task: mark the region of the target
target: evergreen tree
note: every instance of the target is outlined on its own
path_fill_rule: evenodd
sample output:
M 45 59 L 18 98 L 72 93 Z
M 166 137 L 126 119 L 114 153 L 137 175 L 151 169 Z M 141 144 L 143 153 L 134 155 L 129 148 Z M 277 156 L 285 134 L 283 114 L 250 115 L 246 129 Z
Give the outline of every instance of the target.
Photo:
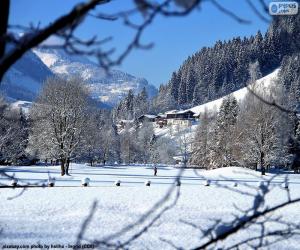
M 214 150 L 216 159 L 215 160 L 215 164 L 219 167 L 224 167 L 231 166 L 235 164 L 234 150 L 234 138 L 235 126 L 237 119 L 239 108 L 237 101 L 235 97 L 230 95 L 223 99 L 220 109 L 217 116 L 214 134 L 216 141 Z
M 204 97 L 207 96 L 207 92 L 208 92 L 206 85 L 203 81 L 201 81 L 195 86 L 193 95 L 193 99 L 192 103 L 194 106 L 199 105 L 203 103 L 208 99 Z
M 193 95 L 196 84 L 195 73 L 193 69 L 192 68 L 188 71 L 186 81 L 186 101 L 189 105 L 190 104 L 193 102 Z
M 134 98 L 134 106 L 133 108 L 134 118 L 138 118 L 140 116 L 144 114 L 147 114 L 149 110 L 149 108 L 148 95 L 145 86 L 142 91 Z

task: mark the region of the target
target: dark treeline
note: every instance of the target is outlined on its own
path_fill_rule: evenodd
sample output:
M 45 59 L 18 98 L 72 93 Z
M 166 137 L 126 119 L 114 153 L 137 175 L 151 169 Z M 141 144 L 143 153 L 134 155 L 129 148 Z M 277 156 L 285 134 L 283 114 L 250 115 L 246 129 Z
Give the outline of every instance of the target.
M 171 78 L 168 84 L 160 87 L 158 99 L 166 105 L 162 109 L 183 107 L 183 108 L 202 104 L 228 94 L 245 86 L 249 81 L 249 74 L 248 69 L 250 64 L 257 61 L 260 66 L 260 72 L 264 76 L 279 67 L 284 56 L 289 55 L 299 50 L 300 46 L 300 26 L 299 15 L 289 17 L 285 16 L 274 19 L 265 35 L 258 31 L 256 35 L 248 38 L 243 38 L 237 37 L 227 41 L 218 41 L 212 48 L 205 47 L 187 59 L 177 71 L 173 73 Z

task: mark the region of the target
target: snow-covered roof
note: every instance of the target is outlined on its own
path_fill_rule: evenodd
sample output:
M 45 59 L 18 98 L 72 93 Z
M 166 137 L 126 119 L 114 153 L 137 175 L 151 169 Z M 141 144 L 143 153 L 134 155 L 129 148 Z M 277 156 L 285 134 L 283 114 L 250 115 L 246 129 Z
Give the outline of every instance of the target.
M 183 114 L 189 112 L 196 113 L 191 110 L 181 110 L 176 113 L 177 114 Z
M 140 116 L 139 118 L 143 117 L 147 117 L 148 118 L 153 119 L 157 117 L 156 115 L 145 114 L 145 115 Z
M 181 110 L 177 111 L 179 110 L 174 110 L 168 111 L 165 113 L 166 115 L 169 114 L 183 114 L 189 112 L 194 112 L 195 114 L 195 112 L 189 109 L 190 110 Z
M 177 113 L 178 110 L 173 110 L 165 112 L 165 114 L 172 114 Z
M 134 122 L 133 118 L 132 120 L 122 120 L 119 122 L 128 123 L 133 123 Z
M 14 101 L 16 102 L 11 103 L 11 107 L 14 109 L 20 109 L 27 114 L 28 114 L 30 109 L 32 106 L 32 102 L 24 101 Z
M 184 159 L 184 157 L 182 156 L 174 156 L 173 158 L 174 160 L 183 161 Z

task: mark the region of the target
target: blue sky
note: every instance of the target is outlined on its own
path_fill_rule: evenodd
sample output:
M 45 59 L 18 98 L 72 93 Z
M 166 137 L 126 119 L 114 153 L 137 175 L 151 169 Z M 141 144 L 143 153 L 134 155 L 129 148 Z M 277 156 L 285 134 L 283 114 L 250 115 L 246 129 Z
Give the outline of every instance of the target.
M 202 48 L 204 46 L 213 46 L 217 40 L 227 40 L 237 36 L 249 36 L 256 33 L 257 30 L 266 31 L 268 24 L 257 17 L 252 11 L 245 1 L 239 0 L 217 0 L 224 6 L 245 19 L 249 19 L 253 22 L 247 25 L 239 23 L 218 10 L 208 1 L 204 1 L 200 10 L 195 11 L 187 17 L 178 17 L 174 18 L 158 17 L 150 27 L 145 32 L 142 39 L 145 43 L 153 42 L 155 46 L 150 50 L 135 50 L 129 55 L 119 69 L 139 77 L 144 77 L 152 84 L 157 86 L 168 81 L 173 71 L 177 70 L 186 58 Z M 27 25 L 31 23 L 35 24 L 46 25 L 61 15 L 68 12 L 74 4 L 84 1 L 74 0 L 12 0 L 10 14 L 10 24 L 18 24 Z M 132 31 L 123 25 L 121 21 L 116 21 L 112 22 L 99 20 L 92 17 L 88 17 L 83 25 L 79 28 L 78 33 L 81 37 L 87 38 L 97 34 L 99 38 L 113 35 L 114 39 L 109 45 L 116 48 L 120 52 L 124 49 L 132 37 Z M 108 13 L 113 13 L 119 10 L 130 9 L 132 6 L 132 0 L 113 0 L 112 3 L 97 8 L 96 11 Z M 258 0 L 252 0 L 259 8 Z

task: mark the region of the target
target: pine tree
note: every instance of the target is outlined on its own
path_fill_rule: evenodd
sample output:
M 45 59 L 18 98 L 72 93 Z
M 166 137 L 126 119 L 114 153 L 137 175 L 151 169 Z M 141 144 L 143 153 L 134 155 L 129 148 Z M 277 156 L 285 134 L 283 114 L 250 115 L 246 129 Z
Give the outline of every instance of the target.
M 147 114 L 149 110 L 149 108 L 148 95 L 145 86 L 142 91 L 134 98 L 134 106 L 133 108 L 134 118 L 138 118 L 140 116 L 144 114 Z
M 207 100 L 206 96 L 208 91 L 206 85 L 203 81 L 201 81 L 195 86 L 193 95 L 193 99 L 192 103 L 194 106 L 199 105 L 203 103 Z
M 193 69 L 191 68 L 190 68 L 187 74 L 186 85 L 186 101 L 189 105 L 190 104 L 193 102 L 193 95 L 196 84 L 195 73 Z
M 216 144 L 214 150 L 216 154 L 215 164 L 216 163 L 218 167 L 224 167 L 231 166 L 235 163 L 234 150 L 234 142 L 233 137 L 234 139 L 235 126 L 237 119 L 239 108 L 236 98 L 232 94 L 223 99 L 220 109 L 218 113 L 216 123 L 215 132 Z

